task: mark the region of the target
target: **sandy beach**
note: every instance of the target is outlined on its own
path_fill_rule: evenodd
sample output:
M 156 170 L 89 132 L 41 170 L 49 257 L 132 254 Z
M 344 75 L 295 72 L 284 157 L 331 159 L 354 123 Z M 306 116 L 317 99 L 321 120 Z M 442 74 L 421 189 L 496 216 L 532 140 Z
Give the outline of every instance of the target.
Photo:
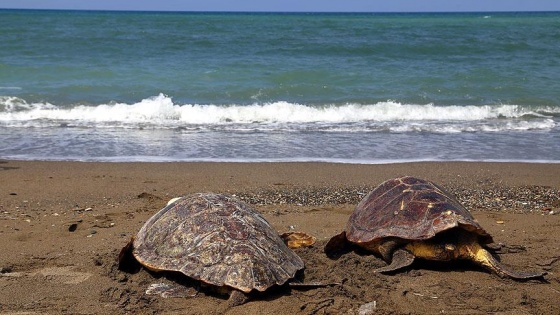
M 299 290 L 281 287 L 254 297 L 246 304 L 229 309 L 227 314 L 358 314 L 363 305 L 375 306 L 374 314 L 560 314 L 560 246 L 558 241 L 560 228 L 560 164 L 488 163 L 445 162 L 372 165 L 313 163 L 102 163 L 18 161 L 0 160 L 0 314 L 206 314 L 215 312 L 228 298 L 202 292 L 191 298 L 165 298 L 145 294 L 145 289 L 159 277 L 144 270 L 132 274 L 117 270 L 116 259 L 120 250 L 151 215 L 161 209 L 170 198 L 196 192 L 216 192 L 232 194 L 251 204 L 266 217 L 280 233 L 293 229 L 314 235 L 318 240 L 313 247 L 295 250 L 305 262 L 304 280 L 340 284 L 326 287 Z M 364 195 L 384 180 L 403 175 L 411 175 L 432 180 L 454 193 L 494 238 L 498 255 L 503 263 L 517 270 L 545 270 L 545 280 L 520 282 L 501 278 L 469 263 L 445 263 L 421 262 L 393 275 L 373 274 L 372 270 L 386 263 L 376 256 L 349 253 L 334 261 L 323 255 L 323 247 L 330 237 L 341 231 L 354 207 Z

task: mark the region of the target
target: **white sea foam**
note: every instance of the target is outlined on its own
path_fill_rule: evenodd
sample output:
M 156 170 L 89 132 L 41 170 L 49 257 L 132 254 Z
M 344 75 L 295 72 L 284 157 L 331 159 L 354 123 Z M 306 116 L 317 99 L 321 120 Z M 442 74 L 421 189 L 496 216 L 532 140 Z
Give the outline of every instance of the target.
M 402 104 L 393 100 L 369 105 L 355 104 L 314 106 L 285 102 L 245 105 L 221 105 L 175 104 L 170 97 L 161 94 L 133 104 L 119 103 L 93 106 L 79 105 L 68 107 L 57 106 L 49 103 L 29 103 L 16 97 L 0 97 L 0 123 L 5 126 L 18 127 L 62 126 L 95 127 L 156 128 L 178 128 L 256 130 L 311 130 L 315 129 L 323 131 L 392 131 L 399 132 L 422 131 L 445 132 L 550 129 L 555 127 L 556 123 L 550 115 L 560 116 L 560 108 L 534 108 L 510 105 L 461 106 L 457 105 L 439 106 L 431 104 Z

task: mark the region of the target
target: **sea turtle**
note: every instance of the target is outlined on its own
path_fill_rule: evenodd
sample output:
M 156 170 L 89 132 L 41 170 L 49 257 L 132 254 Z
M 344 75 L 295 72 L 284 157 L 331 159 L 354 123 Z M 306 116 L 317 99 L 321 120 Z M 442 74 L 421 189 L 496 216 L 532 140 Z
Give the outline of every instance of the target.
M 325 252 L 331 257 L 335 257 L 349 248 L 347 245 L 355 244 L 364 249 L 380 255 L 389 265 L 376 269 L 380 273 L 392 272 L 412 264 L 415 258 L 439 261 L 448 261 L 456 259 L 470 260 L 503 277 L 510 277 L 514 279 L 528 279 L 544 277 L 544 272 L 521 272 L 510 270 L 498 261 L 482 245 L 492 243 L 493 239 L 480 225 L 467 209 L 460 204 L 451 194 L 432 182 L 414 177 L 406 176 L 385 181 L 363 198 L 351 215 L 344 232 L 331 238 L 325 247 Z
M 151 217 L 143 226 L 137 235 L 121 253 L 119 260 L 123 265 L 127 260 L 127 252 L 131 254 L 141 265 L 152 271 L 171 271 L 178 272 L 215 288 L 231 292 L 227 307 L 243 304 L 247 299 L 246 293 L 253 291 L 264 291 L 273 286 L 283 284 L 295 276 L 296 272 L 305 268 L 302 259 L 289 248 L 285 244 L 277 233 L 261 214 L 246 204 L 231 196 L 211 193 L 198 193 L 171 200 L 168 205 Z M 160 286 L 164 291 L 167 286 Z

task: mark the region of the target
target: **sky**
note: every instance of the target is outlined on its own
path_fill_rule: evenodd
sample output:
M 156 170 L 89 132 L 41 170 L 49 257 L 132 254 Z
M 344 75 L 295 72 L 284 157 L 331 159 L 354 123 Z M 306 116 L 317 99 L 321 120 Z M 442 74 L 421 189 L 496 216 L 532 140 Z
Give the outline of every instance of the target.
M 83 10 L 131 10 L 154 11 L 266 11 L 297 12 L 443 12 L 486 11 L 560 11 L 560 0 L 157 0 L 22 0 L 0 0 L 0 9 L 60 9 Z

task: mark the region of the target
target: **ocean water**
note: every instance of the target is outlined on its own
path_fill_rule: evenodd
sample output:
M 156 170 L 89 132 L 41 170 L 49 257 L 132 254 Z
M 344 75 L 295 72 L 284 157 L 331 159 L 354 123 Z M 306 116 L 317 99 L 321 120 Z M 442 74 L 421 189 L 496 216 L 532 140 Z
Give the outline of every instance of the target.
M 0 10 L 0 158 L 33 160 L 134 161 L 322 161 L 353 163 L 393 163 L 413 161 L 505 161 L 560 162 L 560 13 L 336 14 L 108 12 Z

